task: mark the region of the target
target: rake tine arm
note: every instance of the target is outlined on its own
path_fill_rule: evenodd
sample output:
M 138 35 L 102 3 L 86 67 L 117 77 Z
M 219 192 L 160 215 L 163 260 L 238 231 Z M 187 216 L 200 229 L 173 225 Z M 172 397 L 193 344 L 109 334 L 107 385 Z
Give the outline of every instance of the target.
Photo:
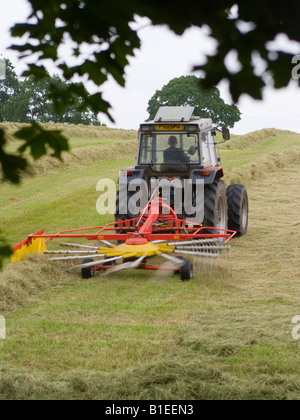
M 60 243 L 60 246 L 67 247 L 81 248 L 86 249 L 97 250 L 100 248 L 96 247 L 85 245 L 70 243 Z
M 106 263 L 112 262 L 121 259 L 123 259 L 123 255 L 122 257 L 115 257 L 113 258 L 90 262 L 91 263 L 87 263 L 74 266 L 64 271 L 70 271 L 74 269 L 81 268 L 86 268 L 93 267 L 96 265 L 100 265 Z
M 145 258 L 145 256 L 143 256 L 138 259 L 138 260 L 132 262 L 124 263 L 120 265 L 107 270 L 102 274 L 105 275 L 111 274 L 113 273 L 128 269 L 128 270 L 133 269 L 135 269 L 139 267 Z
M 50 258 L 49 261 L 64 261 L 80 259 L 93 258 L 99 258 L 100 255 L 98 254 L 94 255 L 90 255 L 80 256 L 82 255 L 77 256 L 59 257 L 54 258 Z

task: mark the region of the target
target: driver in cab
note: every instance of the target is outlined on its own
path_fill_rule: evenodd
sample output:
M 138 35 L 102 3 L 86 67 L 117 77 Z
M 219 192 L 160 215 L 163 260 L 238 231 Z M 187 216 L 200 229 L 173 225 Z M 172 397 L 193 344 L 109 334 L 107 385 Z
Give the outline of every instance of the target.
M 168 143 L 170 147 L 164 151 L 164 163 L 171 163 L 186 164 L 190 162 L 189 158 L 182 149 L 177 147 L 178 143 L 177 137 L 175 136 L 171 136 L 168 141 Z

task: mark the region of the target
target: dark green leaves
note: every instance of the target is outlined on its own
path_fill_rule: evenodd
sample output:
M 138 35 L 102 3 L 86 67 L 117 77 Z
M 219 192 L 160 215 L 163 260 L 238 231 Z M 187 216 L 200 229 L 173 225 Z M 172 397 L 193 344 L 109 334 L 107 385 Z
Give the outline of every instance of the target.
M 149 18 L 154 25 L 164 24 L 177 34 L 181 34 L 192 25 L 211 29 L 211 38 L 217 41 L 218 47 L 215 53 L 207 58 L 207 63 L 199 66 L 195 61 L 195 69 L 200 70 L 207 75 L 202 87 L 209 88 L 216 86 L 222 79 L 227 79 L 234 101 L 237 101 L 242 94 L 246 93 L 257 99 L 261 98 L 263 88 L 271 81 L 276 88 L 287 86 L 291 78 L 291 54 L 287 51 L 277 50 L 278 57 L 274 60 L 269 57 L 268 44 L 276 39 L 277 34 L 284 34 L 291 40 L 300 41 L 299 23 L 300 5 L 298 0 L 291 0 L 288 5 L 269 0 L 253 2 L 225 0 L 212 0 L 208 2 L 198 2 L 186 0 L 183 7 L 181 0 L 131 0 L 127 1 L 121 0 L 91 0 L 84 2 L 80 0 L 49 0 L 45 2 L 29 0 L 33 10 L 32 14 L 36 19 L 36 23 L 23 22 L 12 29 L 13 36 L 20 37 L 27 34 L 26 42 L 12 47 L 23 55 L 38 54 L 40 61 L 35 66 L 31 66 L 27 73 L 41 78 L 43 72 L 43 60 L 50 59 L 60 67 L 66 80 L 71 80 L 75 75 L 86 76 L 98 86 L 102 85 L 110 74 L 123 87 L 125 83 L 125 70 L 130 56 L 134 56 L 136 48 L 140 48 L 140 41 L 137 31 L 132 28 L 131 23 L 136 15 Z M 58 48 L 69 44 L 74 56 L 82 59 L 82 64 L 70 68 L 64 57 L 58 58 Z M 233 50 L 237 51 L 241 68 L 238 73 L 232 74 L 226 67 L 224 63 L 228 53 Z M 252 62 L 253 52 L 257 52 L 265 59 L 268 77 L 263 74 L 257 74 Z M 94 109 L 108 114 L 108 107 L 101 98 L 94 103 Z M 82 54 L 82 47 L 91 51 L 88 58 Z M 82 94 L 82 102 L 88 102 L 87 98 Z M 197 57 L 197 45 L 195 45 L 195 57 Z M 236 13 L 231 13 L 234 5 Z M 152 63 L 156 66 L 161 63 Z
M 10 257 L 12 253 L 12 251 L 10 247 L 7 243 L 4 238 L 0 236 L 0 269 L 2 268 L 4 259 Z
M 35 160 L 36 160 L 47 154 L 47 151 L 52 148 L 53 152 L 51 156 L 61 159 L 61 152 L 69 150 L 68 142 L 66 138 L 62 136 L 60 131 L 54 130 L 46 130 L 36 123 L 33 122 L 29 127 L 25 127 L 15 133 L 15 137 L 19 139 L 25 139 L 25 143 L 17 150 L 21 153 L 24 153 L 28 149 L 30 149 L 30 153 Z
M 4 151 L 6 142 L 4 132 L 1 128 L 0 130 L 0 162 L 2 169 L 2 177 L 7 180 L 13 183 L 19 183 L 20 179 L 20 173 L 26 169 L 27 163 L 25 159 L 19 156 L 8 154 Z
M 22 155 L 29 149 L 31 156 L 36 160 L 47 154 L 49 154 L 57 159 L 61 159 L 61 155 L 63 151 L 68 151 L 69 148 L 67 139 L 61 135 L 60 131 L 54 130 L 46 130 L 36 123 L 33 123 L 29 126 L 27 126 L 15 133 L 15 137 L 19 139 L 24 140 L 24 144 L 18 149 L 18 153 L 14 155 L 5 153 L 5 146 L 6 142 L 4 132 L 1 128 L 0 131 L 0 162 L 2 169 L 2 176 L 4 180 L 7 180 L 13 183 L 19 183 L 21 173 L 26 170 L 28 164 L 26 158 Z

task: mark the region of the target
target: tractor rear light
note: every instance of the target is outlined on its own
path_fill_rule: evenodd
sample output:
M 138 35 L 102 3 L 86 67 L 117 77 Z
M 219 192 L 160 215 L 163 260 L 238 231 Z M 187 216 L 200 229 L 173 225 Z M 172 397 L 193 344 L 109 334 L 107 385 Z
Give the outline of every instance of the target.
M 201 171 L 200 174 L 201 176 L 206 177 L 207 176 L 208 178 L 211 174 L 211 172 L 210 171 Z
M 123 172 L 124 176 L 130 177 L 134 175 L 134 172 L 132 171 L 125 171 Z

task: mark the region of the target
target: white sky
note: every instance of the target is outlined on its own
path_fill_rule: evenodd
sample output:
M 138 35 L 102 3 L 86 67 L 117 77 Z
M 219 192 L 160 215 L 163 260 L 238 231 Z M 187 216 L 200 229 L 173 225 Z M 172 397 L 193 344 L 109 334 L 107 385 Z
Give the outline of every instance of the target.
M 115 126 L 102 116 L 101 121 L 111 127 L 129 129 L 138 129 L 139 124 L 149 116 L 146 111 L 149 100 L 157 89 L 161 89 L 165 85 L 173 78 L 191 74 L 192 67 L 204 61 L 205 52 L 214 51 L 214 45 L 208 38 L 203 31 L 197 28 L 191 28 L 181 37 L 175 35 L 165 27 L 156 27 L 144 25 L 144 21 L 140 24 L 143 28 L 139 32 L 142 42 L 142 49 L 136 52 L 136 57 L 130 59 L 130 65 L 126 70 L 126 88 L 121 88 L 111 79 L 102 87 L 105 99 L 112 103 L 112 114 L 116 122 Z M 243 134 L 263 128 L 273 128 L 285 129 L 300 132 L 300 89 L 292 79 L 288 88 L 277 91 L 270 88 L 265 89 L 263 101 L 255 101 L 244 94 L 237 104 L 242 113 L 242 120 L 231 130 L 236 134 Z M 16 68 L 17 73 L 21 74 L 24 67 L 19 61 L 15 53 L 6 49 L 16 40 L 11 39 L 8 29 L 16 23 L 21 22 L 28 16 L 30 10 L 27 0 L 11 0 L 2 4 L 0 18 L 0 54 L 10 59 Z M 221 95 L 227 103 L 231 103 L 226 83 L 222 83 L 218 86 L 221 91 Z M 300 54 L 299 46 L 290 44 L 295 54 Z M 291 73 L 293 65 L 285 70 Z M 281 42 L 286 45 L 288 41 L 282 38 Z M 53 68 L 48 69 L 53 73 Z

